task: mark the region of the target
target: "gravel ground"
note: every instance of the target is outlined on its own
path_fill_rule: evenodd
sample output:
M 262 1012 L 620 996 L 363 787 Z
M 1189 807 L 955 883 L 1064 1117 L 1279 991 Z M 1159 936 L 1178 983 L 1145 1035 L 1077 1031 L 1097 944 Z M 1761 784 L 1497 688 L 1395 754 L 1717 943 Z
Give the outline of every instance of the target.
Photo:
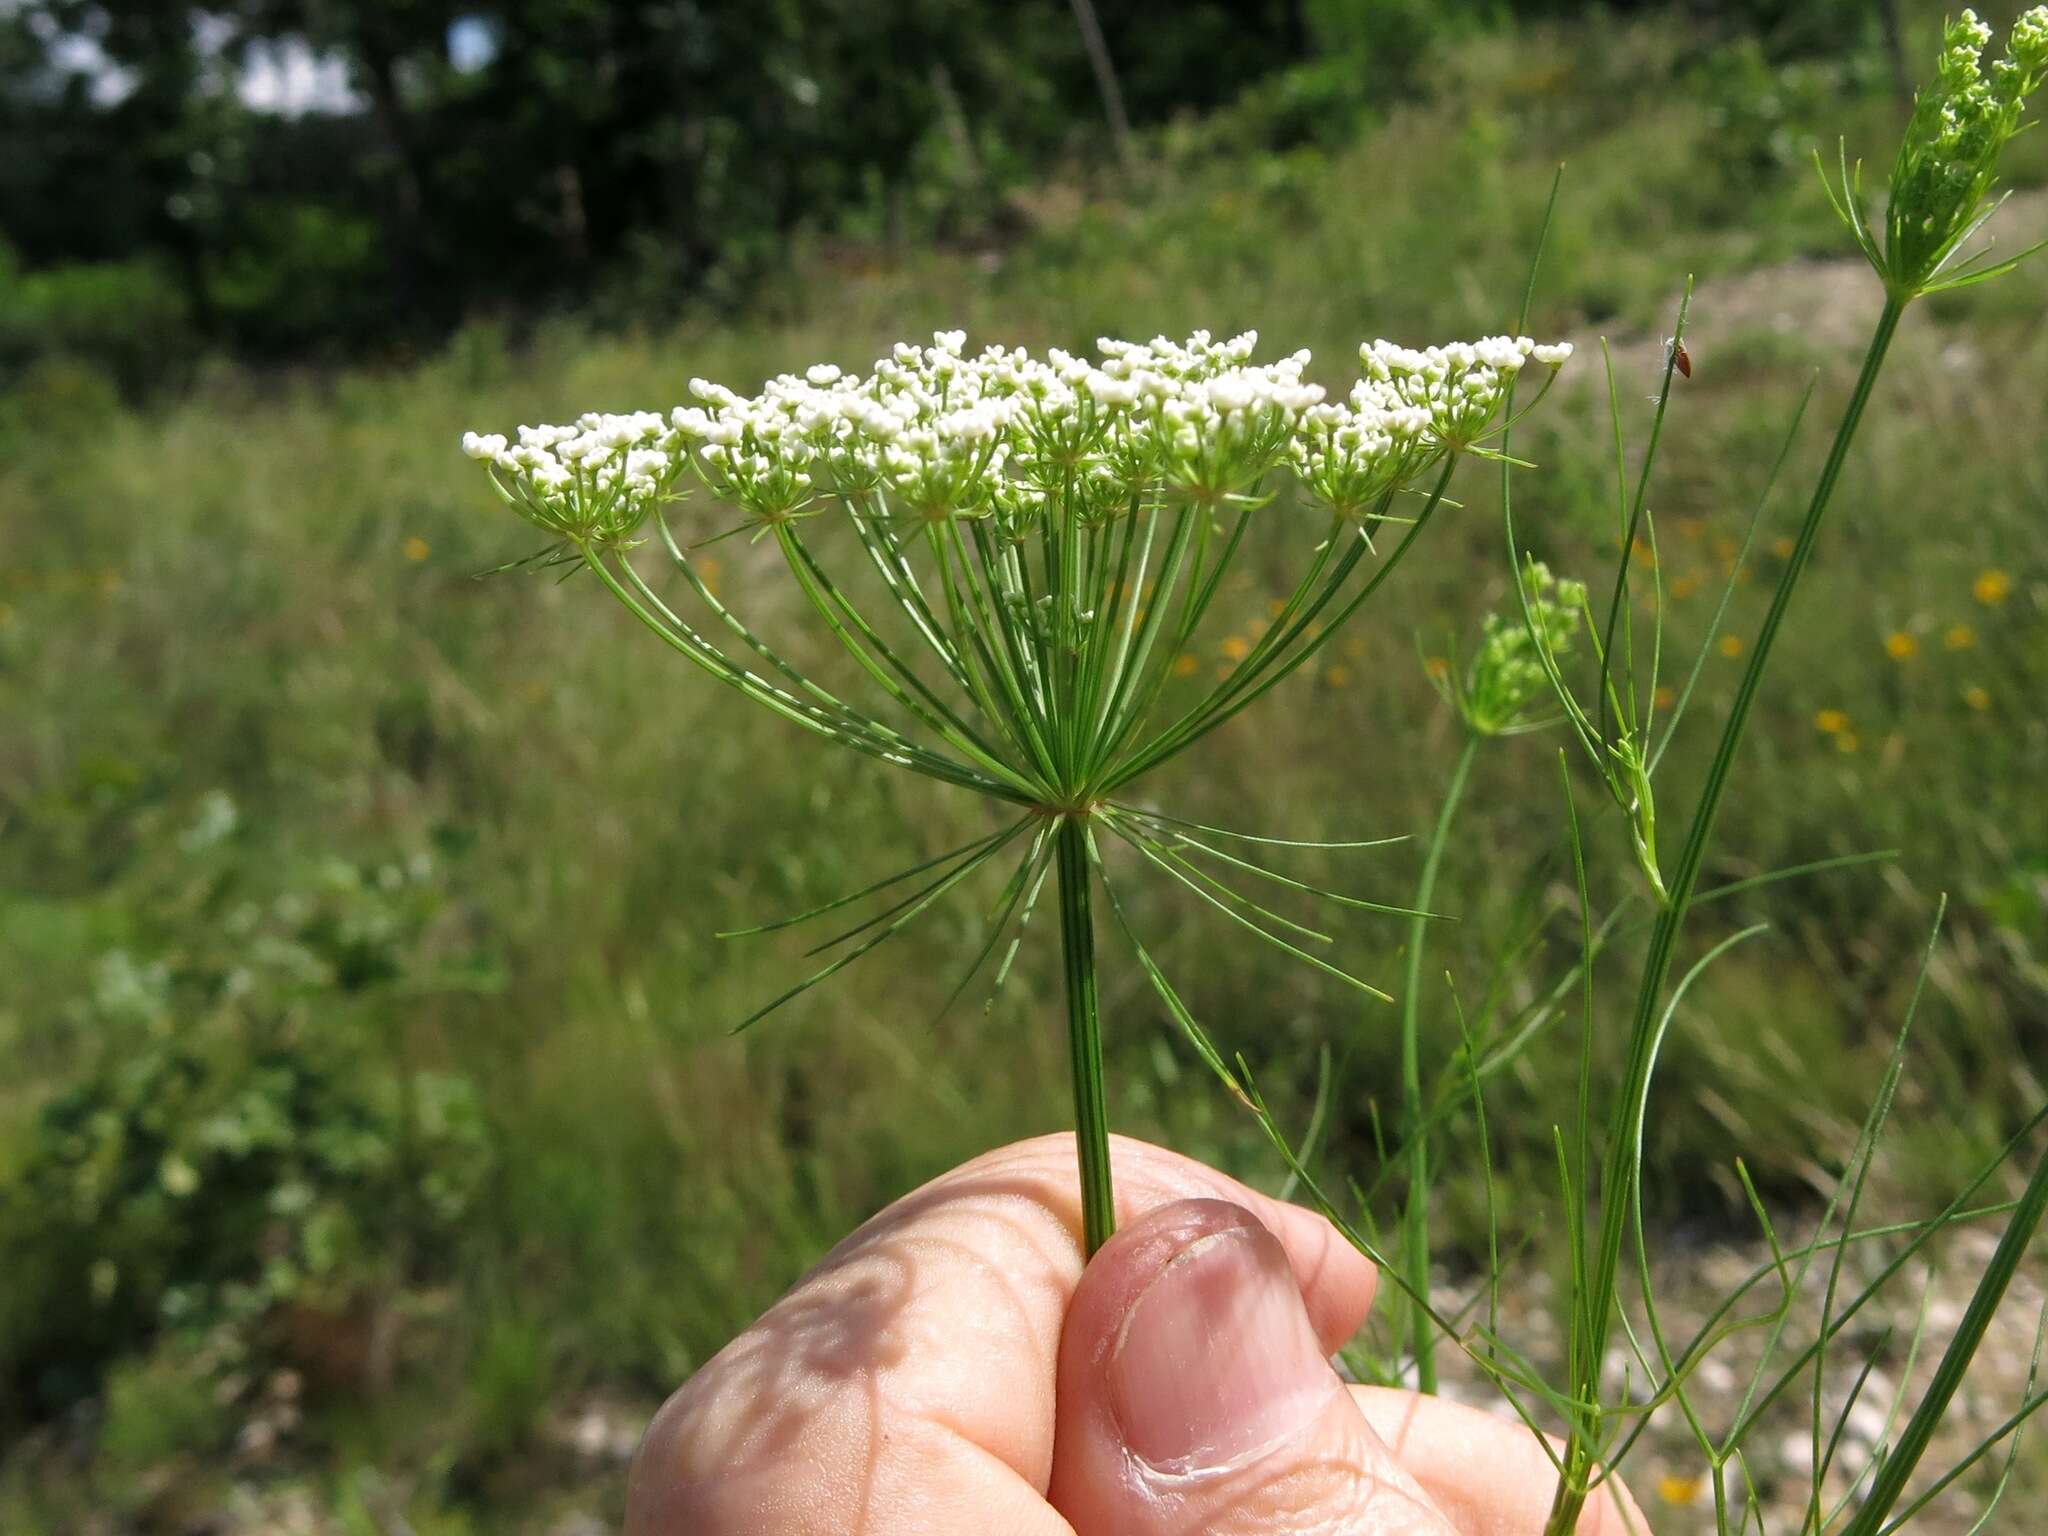
M 1840 1334 L 1830 1354 L 1823 1397 L 1823 1443 L 1842 1424 L 1841 1442 L 1823 1484 L 1823 1511 L 1854 1506 L 1856 1486 L 1878 1447 L 1895 1439 L 1933 1375 L 1997 1239 L 1989 1226 L 1957 1233 L 1946 1241 L 1933 1274 L 1923 1262 L 1902 1268 Z M 1916 1490 L 1958 1462 L 2024 1400 L 2048 1268 L 2034 1256 L 2015 1278 L 1950 1411 L 1922 1459 Z M 1709 1465 L 1677 1404 L 1665 1404 L 1625 1464 L 1624 1471 L 1659 1536 L 1692 1536 L 1716 1531 Z M 1813 1482 L 1811 1375 L 1803 1375 L 1762 1418 L 1745 1443 L 1747 1471 L 1759 1494 L 1765 1529 L 1775 1535 L 1802 1531 Z M 1711 1245 L 1665 1258 L 1656 1277 L 1659 1314 L 1675 1350 L 1691 1337 L 1715 1307 L 1771 1256 L 1760 1242 L 1751 1246 Z M 1709 1436 L 1720 1438 L 1737 1418 L 1769 1339 L 1769 1328 L 1737 1332 L 1718 1345 L 1690 1377 L 1687 1396 Z M 2007 1496 L 1988 1530 L 2031 1533 L 2048 1527 L 2039 1513 L 2048 1497 L 2048 1463 L 2036 1429 L 2026 1435 Z M 2002 1451 L 1986 1457 L 1976 1474 L 1937 1500 L 1908 1528 L 1919 1536 L 1966 1536 L 1982 1513 L 2004 1463 Z M 1562 1341 L 1540 1276 L 1503 1304 L 1502 1334 L 1554 1371 Z M 1812 1340 L 1829 1276 L 1827 1262 L 1818 1260 L 1800 1286 L 1769 1382 Z M 1511 1412 L 1466 1355 L 1454 1352 L 1440 1361 L 1448 1394 L 1504 1414 Z M 1897 1249 L 1870 1244 L 1845 1261 L 1837 1296 L 1854 1297 Z M 1752 1290 L 1739 1316 L 1769 1313 L 1783 1294 L 1774 1279 Z M 1620 1393 L 1633 1355 L 1617 1350 L 1609 1359 L 1608 1390 Z M 1650 1348 L 1641 1309 L 1630 1307 L 1635 1333 Z M 1456 1307 L 1465 1297 L 1448 1285 L 1435 1300 Z M 1849 1399 L 1865 1363 L 1875 1362 L 1853 1404 Z M 1730 1500 L 1740 1499 L 1740 1477 L 1731 1463 Z

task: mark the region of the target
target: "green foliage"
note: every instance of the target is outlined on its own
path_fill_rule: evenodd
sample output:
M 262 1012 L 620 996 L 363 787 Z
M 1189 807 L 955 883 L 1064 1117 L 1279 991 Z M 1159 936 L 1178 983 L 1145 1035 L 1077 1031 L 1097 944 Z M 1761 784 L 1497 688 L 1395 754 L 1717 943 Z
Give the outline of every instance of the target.
M 0 12 L 0 128 L 13 152 L 0 172 L 0 234 L 70 289 L 92 285 L 96 267 L 145 261 L 171 272 L 177 319 L 211 343 L 264 358 L 401 343 L 487 313 L 570 303 L 624 323 L 672 313 L 686 295 L 725 302 L 785 265 L 791 235 L 979 237 L 997 224 L 1006 192 L 1065 156 L 1096 152 L 1107 138 L 1094 80 L 1067 0 L 784 0 L 754 8 L 644 0 L 595 7 L 572 0 L 526 0 L 490 6 L 241 0 L 209 5 L 32 0 Z M 1227 98 L 1287 59 L 1298 42 L 1284 1 L 1152 0 L 1101 9 L 1129 112 L 1141 125 Z M 251 109 L 221 82 L 246 60 L 298 49 L 340 67 L 346 95 L 295 115 Z
M 557 1391 L 551 1367 L 552 1340 L 545 1319 L 508 1315 L 494 1318 L 485 1328 L 470 1366 L 469 1398 L 474 1420 L 469 1439 L 474 1452 L 486 1458 L 508 1455 L 528 1445 Z
M 1754 170 L 1806 166 L 1812 155 L 1811 124 L 1826 121 L 1835 102 L 1878 94 L 1884 84 L 1882 59 L 1870 51 L 1784 57 L 1775 55 L 1762 38 L 1748 33 L 1707 51 L 1683 75 L 1684 83 L 1711 112 L 1719 154 Z
M 0 133 L 15 150 L 0 169 L 0 235 L 56 287 L 21 317 L 0 296 L 0 378 L 24 334 L 36 354 L 83 347 L 128 388 L 181 382 L 196 341 L 261 359 L 399 348 L 481 316 L 570 306 L 616 327 L 672 317 L 690 297 L 724 307 L 791 273 L 790 247 L 812 240 L 1007 244 L 1028 201 L 1011 195 L 1052 171 L 1103 185 L 1107 131 L 1095 79 L 1067 0 L 784 0 L 750 10 L 690 3 L 333 4 L 312 0 L 239 0 L 209 5 L 31 0 L 0 13 Z M 1193 114 L 1232 104 L 1205 132 L 1232 150 L 1343 146 L 1369 114 L 1458 88 L 1459 54 L 1530 21 L 1591 10 L 1579 0 L 1129 0 L 1097 7 L 1129 117 L 1170 146 Z M 1860 89 L 1883 65 L 1864 0 L 1745 0 L 1718 9 L 1729 46 L 1705 71 L 1740 155 L 1781 153 L 1797 134 L 1789 106 L 1840 79 Z M 339 68 L 346 95 L 294 116 L 251 109 L 220 82 L 238 61 L 300 48 Z M 1586 34 L 1618 30 L 1595 9 Z
M 255 210 L 237 241 L 220 252 L 209 265 L 207 300 L 214 324 L 248 348 L 262 354 L 287 356 L 346 349 L 346 338 L 389 324 L 388 303 L 377 280 L 385 258 L 376 219 L 368 213 L 308 204 L 278 204 Z
M 88 990 L 62 1004 L 70 1027 L 88 1032 L 93 1063 L 29 1122 L 0 1202 L 0 1234 L 20 1259 L 0 1307 L 0 1375 L 45 1409 L 93 1391 L 101 1367 L 165 1332 L 216 1339 L 216 1374 L 291 1355 L 284 1315 L 339 1317 L 387 1304 L 398 1289 L 445 1270 L 494 1169 L 493 1140 L 473 1084 L 462 1076 L 410 1066 L 360 1020 L 361 1010 L 403 982 L 422 983 L 418 948 L 442 901 L 430 859 L 369 869 L 328 859 L 279 888 L 266 851 L 239 846 L 235 804 L 215 791 L 122 892 L 149 916 L 93 962 Z
M 444 1265 L 450 1239 L 476 1199 L 489 1164 L 488 1142 L 473 1090 L 459 1079 L 426 1073 L 396 1082 L 361 1060 L 270 1043 L 247 1054 L 211 1057 L 170 1046 L 146 1047 L 59 1097 L 41 1116 L 4 1217 L 11 1248 L 27 1256 L 11 1285 L 0 1359 L 47 1404 L 89 1389 L 96 1366 L 163 1326 L 204 1328 L 223 1323 L 245 1332 L 248 1351 L 261 1354 L 261 1330 L 287 1305 L 337 1315 L 369 1301 L 376 1290 L 412 1276 L 392 1274 L 393 1264 Z M 149 993 L 157 976 L 109 973 L 109 1002 Z
M 230 1420 L 217 1377 L 188 1343 L 176 1340 L 154 1351 L 124 1360 L 108 1373 L 104 1389 L 103 1419 L 98 1438 L 96 1471 L 124 1493 L 136 1488 L 137 1481 L 177 1457 L 217 1455 L 224 1447 Z
M 151 384 L 174 381 L 190 367 L 198 342 L 185 297 L 154 257 L 66 266 L 23 274 L 16 257 L 0 242 L 0 399 L 9 393 L 32 394 L 39 386 L 24 375 L 39 364 L 76 363 L 101 369 L 131 393 Z

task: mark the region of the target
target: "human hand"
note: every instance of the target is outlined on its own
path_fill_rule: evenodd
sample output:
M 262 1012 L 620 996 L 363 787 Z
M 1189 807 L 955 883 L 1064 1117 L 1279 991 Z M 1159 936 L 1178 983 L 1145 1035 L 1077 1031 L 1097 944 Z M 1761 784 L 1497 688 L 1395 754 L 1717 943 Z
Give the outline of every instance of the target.
M 1362 1324 L 1375 1291 L 1376 1271 L 1319 1216 L 1265 1197 L 1206 1167 L 1147 1143 L 1112 1138 L 1120 1231 L 1084 1269 L 1073 1138 L 1054 1135 L 982 1155 L 896 1202 L 849 1236 L 763 1317 L 698 1371 L 656 1415 L 634 1464 L 627 1536 L 1383 1536 L 1539 1536 L 1557 1478 L 1546 1450 L 1522 1427 L 1440 1398 L 1343 1384 L 1326 1358 Z M 1647 1527 L 1627 1494 L 1611 1484 L 1589 1498 L 1578 1536 L 1646 1536 Z

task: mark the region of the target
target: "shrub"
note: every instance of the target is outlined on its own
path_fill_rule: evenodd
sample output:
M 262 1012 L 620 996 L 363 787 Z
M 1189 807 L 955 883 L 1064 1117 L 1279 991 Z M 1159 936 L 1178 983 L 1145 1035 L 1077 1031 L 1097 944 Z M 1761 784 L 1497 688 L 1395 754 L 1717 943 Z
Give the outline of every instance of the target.
M 184 293 L 159 263 L 149 258 L 61 266 L 38 272 L 19 273 L 12 253 L 0 246 L 0 393 L 39 363 L 54 359 L 75 359 L 105 371 L 130 395 L 177 378 L 195 353 L 196 337 Z
M 423 979 L 422 952 L 445 902 L 431 859 L 364 867 L 331 858 L 252 890 L 270 851 L 241 844 L 233 802 L 216 792 L 160 855 L 129 876 L 127 896 L 161 915 L 159 927 L 103 951 L 70 1013 L 84 1040 L 100 1044 L 96 1063 L 34 1117 L 0 1199 L 0 1247 L 16 1258 L 0 1300 L 0 1376 L 11 1400 L 46 1409 L 92 1394 L 113 1365 L 165 1336 L 208 1337 L 217 1376 L 278 1360 L 322 1378 L 374 1385 L 388 1366 L 395 1303 L 407 1288 L 450 1267 L 458 1224 L 474 1207 L 495 1166 L 490 1132 L 470 1081 L 408 1060 L 401 1037 L 364 1027 L 362 1003 Z

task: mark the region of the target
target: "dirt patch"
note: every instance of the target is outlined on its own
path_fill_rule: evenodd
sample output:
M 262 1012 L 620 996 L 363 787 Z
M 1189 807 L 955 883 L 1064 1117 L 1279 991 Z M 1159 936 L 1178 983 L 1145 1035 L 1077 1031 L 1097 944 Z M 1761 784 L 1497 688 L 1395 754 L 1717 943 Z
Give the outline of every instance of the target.
M 1816 358 L 1854 356 L 1867 342 L 1882 304 L 1882 293 L 1865 261 L 1859 257 L 1787 262 L 1705 282 L 1696 287 L 1688 319 L 1688 344 L 1698 367 L 1712 369 L 1719 345 L 1761 332 L 1795 339 Z M 2013 255 L 2048 237 L 2048 187 L 2013 193 L 1980 237 L 2000 256 Z M 1665 341 L 1661 335 L 1609 336 L 1618 378 L 1634 379 L 1657 376 L 1663 367 Z M 1601 335 L 1590 330 L 1571 337 L 1582 353 L 1597 360 Z M 1602 376 L 1597 367 L 1571 369 L 1560 382 L 1581 386 Z

